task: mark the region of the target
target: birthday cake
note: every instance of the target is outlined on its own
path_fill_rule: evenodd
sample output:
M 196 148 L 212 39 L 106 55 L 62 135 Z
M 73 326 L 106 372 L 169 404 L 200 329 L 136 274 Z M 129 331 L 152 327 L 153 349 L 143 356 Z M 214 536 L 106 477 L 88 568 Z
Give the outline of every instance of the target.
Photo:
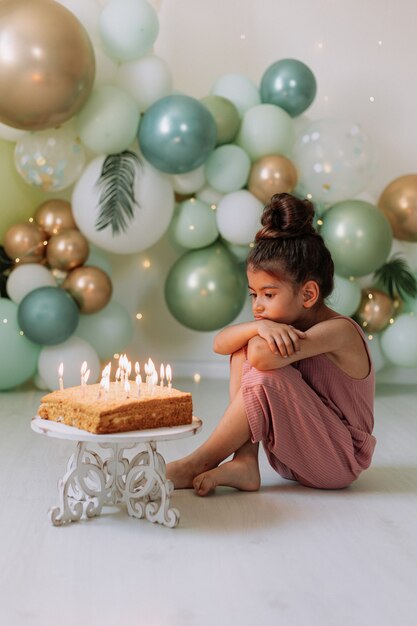
M 111 382 L 108 390 L 104 391 L 100 384 L 71 387 L 49 393 L 42 398 L 38 413 L 41 418 L 58 422 L 97 434 L 113 433 L 184 425 L 192 422 L 192 397 L 190 393 L 181 391 L 167 386 L 163 387 L 157 385 L 150 387 L 145 383 L 141 383 L 128 397 L 122 390 L 119 383 Z

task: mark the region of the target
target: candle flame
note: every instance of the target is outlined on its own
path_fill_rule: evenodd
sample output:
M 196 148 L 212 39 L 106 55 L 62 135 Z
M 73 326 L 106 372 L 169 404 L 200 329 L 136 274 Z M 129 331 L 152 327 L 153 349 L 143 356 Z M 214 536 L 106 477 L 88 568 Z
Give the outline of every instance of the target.
M 61 362 L 58 369 L 58 373 L 59 377 L 63 377 L 64 368 L 64 364 L 65 363 Z
M 171 367 L 168 363 L 166 367 L 166 377 L 168 382 L 171 383 L 172 381 L 172 372 Z
M 164 366 L 165 365 L 161 364 L 160 369 L 160 379 L 162 382 L 165 376 L 165 373 Z
M 135 371 L 136 375 L 139 375 L 140 373 L 140 365 L 138 361 L 136 361 L 135 364 Z

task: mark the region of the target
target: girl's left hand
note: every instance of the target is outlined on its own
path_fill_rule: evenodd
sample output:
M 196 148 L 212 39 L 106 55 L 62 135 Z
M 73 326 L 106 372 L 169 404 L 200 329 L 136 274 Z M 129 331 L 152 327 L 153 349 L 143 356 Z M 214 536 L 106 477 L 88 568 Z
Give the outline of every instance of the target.
M 292 355 L 296 352 L 300 352 L 300 339 L 303 339 L 307 336 L 305 332 L 297 329 L 290 325 L 280 323 L 267 320 L 258 321 L 258 335 L 266 341 L 269 347 L 274 354 L 280 354 L 281 357 L 285 358 Z

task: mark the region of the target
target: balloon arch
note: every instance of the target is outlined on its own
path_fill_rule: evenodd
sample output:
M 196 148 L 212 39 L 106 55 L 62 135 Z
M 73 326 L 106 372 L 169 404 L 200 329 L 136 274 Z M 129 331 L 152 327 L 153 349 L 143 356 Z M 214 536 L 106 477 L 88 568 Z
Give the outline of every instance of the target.
M 373 149 L 366 133 L 358 124 L 331 119 L 312 121 L 302 115 L 316 98 L 316 77 L 300 59 L 279 59 L 266 69 L 258 85 L 239 72 L 221 76 L 201 100 L 174 92 L 170 67 L 152 51 L 159 29 L 157 11 L 145 0 L 111 0 L 103 7 L 95 0 L 3 0 L 0 6 L 0 27 L 8 43 L 0 49 L 0 92 L 8 95 L 0 101 L 0 180 L 1 281 L 0 318 L 0 389 L 10 389 L 33 377 L 39 386 L 56 389 L 58 362 L 65 361 L 67 384 L 78 384 L 80 364 L 88 359 L 92 381 L 98 379 L 100 364 L 129 343 L 134 328 L 128 312 L 112 296 L 111 269 L 102 251 L 128 255 L 146 250 L 167 233 L 181 252 L 165 282 L 165 301 L 176 321 L 193 330 L 211 331 L 230 323 L 240 312 L 247 294 L 241 266 L 257 230 L 262 209 L 272 195 L 284 191 L 311 198 L 316 206 L 316 223 L 335 259 L 336 275 L 331 304 L 343 314 L 355 316 L 370 336 L 372 349 L 381 349 L 385 360 L 400 366 L 417 366 L 417 296 L 415 259 L 390 256 L 394 238 L 398 248 L 417 243 L 417 174 L 404 175 L 386 185 L 377 204 L 365 196 L 373 166 Z M 56 196 L 74 185 L 70 202 Z

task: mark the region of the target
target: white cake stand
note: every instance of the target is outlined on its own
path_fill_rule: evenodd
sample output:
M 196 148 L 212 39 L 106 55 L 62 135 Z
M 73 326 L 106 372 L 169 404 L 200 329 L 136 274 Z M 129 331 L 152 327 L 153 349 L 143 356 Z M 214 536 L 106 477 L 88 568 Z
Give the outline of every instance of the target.
M 101 514 L 103 506 L 125 503 L 129 515 L 138 518 L 143 518 L 172 528 L 178 524 L 180 516 L 178 509 L 170 508 L 170 498 L 174 489 L 172 481 L 166 478 L 165 460 L 157 450 L 157 442 L 178 439 L 194 435 L 201 430 L 202 423 L 199 418 L 193 417 L 192 423 L 183 426 L 98 435 L 36 416 L 31 422 L 31 429 L 39 434 L 54 438 L 78 441 L 76 449 L 69 459 L 65 475 L 58 483 L 59 505 L 51 509 L 49 513 L 52 524 L 58 526 L 70 522 L 80 520 L 82 516 L 93 517 Z M 142 448 L 129 460 L 125 455 L 125 450 L 137 447 Z M 103 458 L 100 451 L 92 448 L 95 444 L 108 453 Z

